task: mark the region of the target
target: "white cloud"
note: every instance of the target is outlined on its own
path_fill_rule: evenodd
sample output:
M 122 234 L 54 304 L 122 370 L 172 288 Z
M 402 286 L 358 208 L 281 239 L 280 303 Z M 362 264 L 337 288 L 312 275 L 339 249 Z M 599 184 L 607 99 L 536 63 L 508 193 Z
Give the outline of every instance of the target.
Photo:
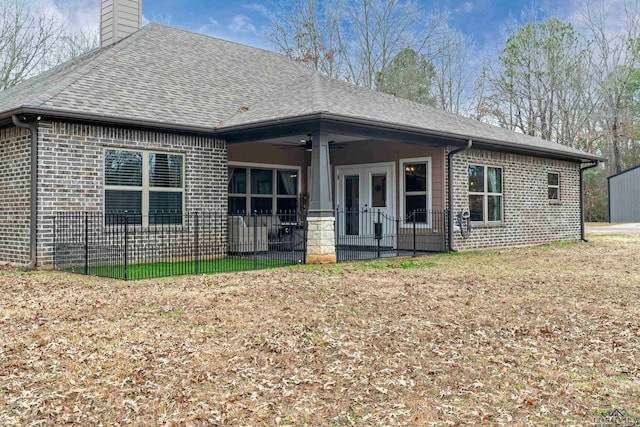
M 230 23 L 228 27 L 232 32 L 256 33 L 256 27 L 251 23 L 251 19 L 244 15 L 235 15 Z
M 203 34 L 212 35 L 216 35 L 220 29 L 220 25 L 218 21 L 211 17 L 208 17 L 208 21 L 207 23 L 202 25 L 195 30 L 195 32 Z
M 251 4 L 247 4 L 243 5 L 243 8 L 256 11 L 257 12 L 261 15 L 265 17 L 271 17 L 272 14 L 266 6 L 262 4 L 258 3 L 249 3 Z
M 606 33 L 612 36 L 620 35 L 628 30 L 627 21 L 629 17 L 636 17 L 640 11 L 637 3 L 633 0 L 573 0 L 558 7 L 560 16 L 580 30 L 586 30 L 588 23 L 588 13 L 594 14 L 604 20 L 606 28 Z
M 455 13 L 461 14 L 465 13 L 469 13 L 473 11 L 474 10 L 474 6 L 473 2 L 469 1 L 468 1 L 459 7 L 455 8 Z
M 261 35 L 257 23 L 250 18 L 252 12 L 261 16 L 265 13 L 269 13 L 268 9 L 260 4 L 262 0 L 255 0 L 250 4 L 246 5 L 247 14 L 237 14 L 227 21 L 217 20 L 212 17 L 207 17 L 204 22 L 199 22 L 193 26 L 180 22 L 169 12 L 143 16 L 142 20 L 143 26 L 152 21 L 166 25 L 185 29 L 199 33 L 235 41 L 241 43 L 268 49 L 270 46 Z M 76 33 L 92 33 L 97 35 L 99 30 L 99 16 L 100 0 L 20 0 L 33 11 L 37 11 L 47 16 L 53 17 L 69 31 Z M 149 2 L 152 0 L 143 0 L 143 10 L 145 1 Z
M 143 26 L 150 22 L 154 22 L 160 24 L 168 26 L 174 26 L 173 14 L 165 12 L 158 14 L 154 14 L 149 20 L 143 13 L 143 18 L 142 20 Z
M 24 5 L 45 15 L 53 17 L 69 31 L 74 32 L 97 32 L 99 27 L 98 16 L 99 18 L 99 0 L 24 0 Z

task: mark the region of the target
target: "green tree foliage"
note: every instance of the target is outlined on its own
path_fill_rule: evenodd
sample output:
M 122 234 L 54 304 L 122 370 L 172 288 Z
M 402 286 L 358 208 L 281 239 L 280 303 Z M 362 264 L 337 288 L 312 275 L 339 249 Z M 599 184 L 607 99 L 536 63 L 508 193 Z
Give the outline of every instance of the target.
M 589 107 L 585 102 L 584 94 L 589 92 L 587 73 L 587 50 L 572 26 L 553 17 L 541 23 L 528 23 L 508 38 L 496 67 L 489 63 L 484 73 L 489 87 L 485 98 L 482 102 L 485 114 L 491 120 L 497 120 L 500 125 L 534 136 L 572 146 L 577 146 L 589 114 Z
M 612 5 L 605 0 L 587 0 L 584 5 L 583 18 L 577 28 L 552 17 L 540 23 L 535 16 L 529 16 L 529 21 L 511 32 L 497 61 L 486 61 L 476 83 L 475 117 L 527 134 L 603 155 L 608 161 L 604 167 L 588 171 L 585 178 L 586 194 L 584 203 L 589 220 L 604 220 L 607 215 L 607 176 L 640 164 L 640 0 L 628 0 Z
M 584 189 L 585 193 L 584 204 L 584 209 L 585 221 L 590 222 L 605 222 L 609 220 L 608 215 L 608 186 L 607 173 L 606 169 L 595 168 L 584 171 Z
M 435 72 L 432 64 L 426 60 L 424 56 L 407 47 L 396 55 L 387 67 L 376 73 L 376 88 L 380 91 L 391 94 L 395 94 L 399 97 L 428 105 L 435 105 L 435 100 L 431 93 L 431 89 L 433 82 Z
M 625 88 L 625 104 L 630 108 L 636 111 L 640 110 L 640 69 L 634 68 L 630 74 L 629 80 Z
M 623 99 L 621 103 L 621 108 L 623 112 L 620 127 L 621 127 L 619 141 L 619 153 L 621 170 L 640 165 L 640 68 L 632 68 L 629 72 L 628 80 L 623 90 Z M 616 165 L 611 165 L 610 169 L 612 170 Z
M 610 160 L 602 168 L 592 169 L 585 172 L 584 180 L 585 188 L 585 220 L 590 221 L 608 221 L 609 217 L 608 194 L 608 186 L 607 177 L 618 172 L 618 169 L 623 170 L 640 165 L 640 145 L 638 141 L 640 137 L 640 68 L 625 69 L 620 66 L 608 78 L 617 81 L 609 83 L 613 85 L 619 84 L 620 79 L 627 81 L 620 91 L 621 96 L 618 111 L 615 115 L 616 129 L 610 128 L 612 116 L 605 115 L 595 122 L 599 135 L 597 149 Z M 617 131 L 614 139 L 613 130 Z
M 281 53 L 331 77 L 348 81 L 365 87 L 376 88 L 430 104 L 447 111 L 459 112 L 465 87 L 471 77 L 468 72 L 469 53 L 472 42 L 447 26 L 448 14 L 440 11 L 426 11 L 419 2 L 407 0 L 303 0 L 292 2 L 281 0 L 271 18 L 272 29 L 266 36 Z M 399 64 L 403 56 L 411 56 L 414 51 L 416 64 L 414 70 L 420 84 L 410 89 L 395 87 L 391 89 L 384 81 L 390 73 L 398 75 L 404 67 L 402 79 L 407 79 L 410 69 Z M 424 85 L 426 79 L 429 84 L 429 96 Z M 423 68 L 424 60 L 430 65 Z M 426 71 L 427 79 L 422 78 Z

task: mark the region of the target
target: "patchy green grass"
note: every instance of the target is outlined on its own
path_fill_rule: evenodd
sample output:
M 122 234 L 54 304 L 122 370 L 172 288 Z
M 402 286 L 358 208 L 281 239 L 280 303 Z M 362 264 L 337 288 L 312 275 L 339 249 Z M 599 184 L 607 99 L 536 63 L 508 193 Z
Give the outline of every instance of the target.
M 539 245 L 538 247 L 542 250 L 550 250 L 556 248 L 562 248 L 566 247 L 568 248 L 581 245 L 582 243 L 583 242 L 569 241 L 562 241 L 560 242 L 556 242 L 545 244 Z
M 210 260 L 199 260 L 196 265 L 196 261 L 161 262 L 130 264 L 125 271 L 124 265 L 109 265 L 91 266 L 87 269 L 89 275 L 111 278 L 135 280 L 173 276 L 202 274 L 238 272 L 252 270 L 274 268 L 298 264 L 290 260 L 275 260 L 255 259 L 240 257 L 227 257 Z M 84 272 L 84 266 L 79 269 L 69 269 L 70 272 Z
M 411 258 L 384 258 L 371 261 L 354 261 L 353 264 L 356 268 L 367 269 L 378 269 L 383 270 L 404 269 L 427 268 L 432 268 L 438 265 L 433 259 L 427 256 Z
M 304 266 L 227 274 L 188 276 L 127 282 L 44 270 L 28 274 L 9 268 L 0 268 L 0 425 L 141 425 L 452 426 L 475 425 L 510 426 L 590 426 L 614 407 L 640 417 L 640 375 L 638 355 L 640 343 L 640 238 L 618 237 L 592 237 L 589 243 L 554 245 L 322 266 Z

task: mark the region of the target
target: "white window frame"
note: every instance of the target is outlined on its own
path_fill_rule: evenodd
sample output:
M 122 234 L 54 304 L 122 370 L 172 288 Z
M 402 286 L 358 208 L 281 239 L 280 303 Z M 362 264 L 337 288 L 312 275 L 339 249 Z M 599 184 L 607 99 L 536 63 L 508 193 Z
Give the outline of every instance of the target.
M 467 178 L 468 200 L 470 196 L 483 196 L 483 221 L 472 221 L 471 224 L 482 225 L 498 225 L 503 224 L 504 220 L 504 167 L 495 165 L 476 163 L 469 163 L 467 166 Z M 469 190 L 468 176 L 468 170 L 470 166 L 478 166 L 484 168 L 483 178 L 484 180 L 483 186 L 484 190 L 483 192 L 473 192 Z M 501 186 L 502 192 L 498 193 L 494 192 L 488 192 L 488 168 L 501 169 Z M 501 196 L 501 201 L 500 212 L 501 220 L 497 221 L 488 221 L 488 200 L 489 196 Z
M 560 204 L 561 202 L 561 174 L 558 172 L 553 171 L 549 171 L 546 176 L 547 182 L 547 197 L 549 204 Z M 548 183 L 549 175 L 551 175 L 552 174 L 557 175 L 558 179 L 558 184 L 556 185 L 551 185 Z M 549 189 L 551 189 L 552 188 L 556 188 L 557 190 L 557 198 L 555 199 L 549 198 Z
M 142 227 L 149 227 L 149 204 L 150 192 L 171 192 L 182 193 L 182 221 L 179 225 L 184 225 L 186 184 L 186 157 L 184 153 L 159 150 L 153 150 L 137 149 L 117 147 L 103 147 L 103 212 L 106 212 L 106 190 L 125 191 L 141 191 L 142 195 L 141 199 Z M 142 153 L 142 186 L 133 186 L 111 185 L 106 185 L 106 169 L 105 165 L 106 157 L 106 151 L 125 151 Z M 151 187 L 149 183 L 150 179 L 149 160 L 150 154 L 157 154 L 178 155 L 182 157 L 182 188 L 164 187 Z
M 432 157 L 418 157 L 416 158 L 405 158 L 399 160 L 399 174 L 398 172 L 400 194 L 399 195 L 400 228 L 409 228 L 415 225 L 411 222 L 406 222 L 405 201 L 405 197 L 408 195 L 424 195 L 426 198 L 426 208 L 428 213 L 426 223 L 415 223 L 416 228 L 432 228 L 432 217 L 431 213 L 432 209 Z M 411 164 L 419 164 L 417 163 L 426 164 L 427 168 L 427 184 L 426 191 L 405 193 L 405 166 Z
M 271 198 L 273 208 L 272 215 L 277 215 L 277 202 L 278 198 L 288 198 L 297 200 L 297 211 L 301 209 L 300 203 L 301 185 L 301 167 L 291 165 L 271 164 L 247 162 L 228 162 L 228 168 L 232 167 L 243 168 L 247 169 L 247 174 L 246 193 L 228 193 L 226 197 L 246 197 L 245 207 L 246 208 L 245 215 L 252 215 L 251 206 L 251 198 L 256 197 Z M 270 195 L 256 194 L 252 194 L 251 189 L 251 169 L 271 170 L 273 182 L 273 193 Z M 278 170 L 295 170 L 297 175 L 297 195 L 279 195 L 277 192 L 277 174 Z

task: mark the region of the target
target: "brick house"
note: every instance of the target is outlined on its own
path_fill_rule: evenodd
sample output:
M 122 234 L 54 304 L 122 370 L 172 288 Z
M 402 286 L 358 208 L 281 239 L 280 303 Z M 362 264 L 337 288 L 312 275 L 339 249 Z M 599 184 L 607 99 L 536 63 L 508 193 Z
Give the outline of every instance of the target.
M 141 28 L 140 1 L 102 1 L 101 47 L 34 77 L 0 95 L 0 261 L 50 267 L 53 254 L 53 213 L 64 211 L 137 211 L 147 217 L 160 209 L 186 213 L 216 208 L 225 212 L 304 210 L 307 229 L 307 262 L 336 262 L 336 240 L 343 235 L 359 235 L 367 226 L 364 215 L 337 217 L 337 208 L 361 212 L 371 209 L 398 218 L 393 245 L 402 247 L 405 230 L 417 227 L 424 234 L 435 230 L 434 212 L 450 211 L 445 229 L 450 236 L 439 250 L 514 246 L 556 241 L 578 240 L 583 237 L 581 172 L 602 159 L 598 156 L 468 119 L 378 92 L 327 78 L 279 54 L 155 24 Z M 471 234 L 456 226 L 456 216 L 468 209 Z M 161 163 L 163 174 L 153 175 Z

